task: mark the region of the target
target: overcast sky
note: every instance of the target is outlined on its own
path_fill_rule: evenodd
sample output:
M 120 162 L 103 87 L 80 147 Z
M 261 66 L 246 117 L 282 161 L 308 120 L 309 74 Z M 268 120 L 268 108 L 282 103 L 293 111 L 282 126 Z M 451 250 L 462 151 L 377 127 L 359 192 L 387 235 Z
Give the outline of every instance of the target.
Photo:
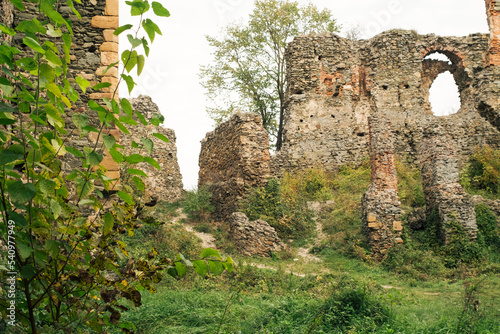
M 253 0 L 214 0 L 166 1 L 158 0 L 171 12 L 171 17 L 154 19 L 162 31 L 164 36 L 158 36 L 152 46 L 151 52 L 141 77 L 137 79 L 138 85 L 132 95 L 148 94 L 159 107 L 166 120 L 164 126 L 176 130 L 178 157 L 185 189 L 191 189 L 197 186 L 200 142 L 205 136 L 207 132 L 213 130 L 213 123 L 206 115 L 205 108 L 207 103 L 198 76 L 200 65 L 211 62 L 211 52 L 204 35 L 217 35 L 227 24 L 247 18 L 253 7 Z M 358 0 L 354 1 L 336 0 L 314 0 L 310 1 L 298 0 L 302 4 L 312 3 L 321 8 L 329 8 L 344 30 L 359 25 L 366 31 L 363 37 L 369 38 L 383 31 L 395 28 L 413 29 L 421 34 L 434 33 L 445 36 L 462 36 L 478 32 L 488 33 L 484 0 Z M 437 102 L 431 101 L 434 109 L 440 108 L 446 111 L 458 106 L 456 101 L 442 99 Z M 127 5 L 121 4 L 120 24 L 135 23 L 134 18 L 130 18 Z M 121 51 L 128 43 L 124 33 L 121 37 Z M 126 89 L 123 84 L 120 91 L 121 97 L 128 97 Z M 457 89 L 452 87 L 441 91 L 452 91 Z M 437 107 L 438 102 L 443 102 L 444 106 Z M 443 80 L 440 76 L 435 82 Z

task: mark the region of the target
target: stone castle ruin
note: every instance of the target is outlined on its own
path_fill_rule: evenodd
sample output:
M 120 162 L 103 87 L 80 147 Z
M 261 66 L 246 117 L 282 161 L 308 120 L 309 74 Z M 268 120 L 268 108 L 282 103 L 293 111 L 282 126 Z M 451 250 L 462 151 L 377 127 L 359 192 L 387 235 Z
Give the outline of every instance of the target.
M 495 149 L 500 149 L 500 0 L 485 0 L 490 34 L 473 34 L 463 37 L 444 37 L 433 35 L 420 35 L 413 31 L 393 30 L 382 33 L 368 40 L 352 41 L 333 35 L 298 36 L 288 46 L 286 55 L 288 87 L 284 127 L 283 148 L 270 160 L 271 174 L 278 177 L 283 172 L 318 167 L 334 171 L 344 164 L 358 163 L 366 156 L 371 155 L 372 182 L 364 198 L 363 205 L 364 228 L 374 255 L 381 256 L 395 243 L 401 242 L 401 212 L 397 195 L 397 177 L 395 173 L 394 156 L 408 160 L 421 168 L 427 210 L 437 210 L 442 223 L 444 242 L 448 239 L 445 222 L 451 218 L 464 227 L 472 240 L 477 230 L 473 204 L 458 183 L 458 170 L 478 146 L 488 145 Z M 211 183 L 228 194 L 236 191 L 240 197 L 242 190 L 229 184 L 245 179 L 246 184 L 261 184 L 266 175 L 253 170 L 240 169 L 237 178 L 230 179 L 225 166 L 231 165 L 235 159 L 220 165 L 206 162 L 222 157 L 228 160 L 227 147 L 216 151 L 206 148 L 221 146 L 224 139 L 214 135 L 222 128 L 227 132 L 236 132 L 235 119 L 242 116 L 236 116 L 205 137 L 200 158 L 200 185 Z M 442 117 L 433 116 L 429 100 L 429 89 L 435 78 L 446 70 L 451 72 L 458 86 L 462 106 L 456 114 Z M 254 163 L 260 165 L 267 146 L 260 146 L 256 140 L 252 145 L 245 144 L 229 149 L 247 152 L 239 154 L 255 158 Z M 427 58 L 436 52 L 448 56 L 449 62 Z M 213 176 L 209 179 L 203 176 L 209 173 Z

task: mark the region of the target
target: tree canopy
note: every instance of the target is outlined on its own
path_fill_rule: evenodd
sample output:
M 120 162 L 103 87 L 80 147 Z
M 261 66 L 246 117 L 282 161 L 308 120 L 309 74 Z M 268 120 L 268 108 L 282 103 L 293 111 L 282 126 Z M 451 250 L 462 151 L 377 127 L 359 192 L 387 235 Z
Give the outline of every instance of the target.
M 213 50 L 213 63 L 201 67 L 200 76 L 207 97 L 213 104 L 206 109 L 209 116 L 219 124 L 238 111 L 251 112 L 260 114 L 263 125 L 271 139 L 276 139 L 276 149 L 280 150 L 281 146 L 286 86 L 285 51 L 287 43 L 295 36 L 303 34 L 329 32 L 338 32 L 340 27 L 328 9 L 321 10 L 311 4 L 300 6 L 297 1 L 281 0 L 257 0 L 253 11 L 246 24 L 232 24 L 223 29 L 221 37 L 206 36 L 208 41 Z

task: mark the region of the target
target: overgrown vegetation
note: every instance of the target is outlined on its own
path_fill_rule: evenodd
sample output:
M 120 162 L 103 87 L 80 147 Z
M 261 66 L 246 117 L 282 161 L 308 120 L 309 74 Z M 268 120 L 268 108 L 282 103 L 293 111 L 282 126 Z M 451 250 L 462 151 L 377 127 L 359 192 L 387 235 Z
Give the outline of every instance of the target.
M 203 187 L 187 191 L 185 194 L 181 204 L 185 213 L 187 214 L 189 218 L 197 222 L 205 221 L 209 219 L 211 214 L 215 209 L 211 202 L 211 194 L 207 185 Z
M 476 148 L 476 152 L 472 155 L 470 157 L 460 176 L 460 182 L 467 191 L 472 194 L 477 194 L 487 198 L 500 198 L 500 152 L 486 145 L 480 148 Z

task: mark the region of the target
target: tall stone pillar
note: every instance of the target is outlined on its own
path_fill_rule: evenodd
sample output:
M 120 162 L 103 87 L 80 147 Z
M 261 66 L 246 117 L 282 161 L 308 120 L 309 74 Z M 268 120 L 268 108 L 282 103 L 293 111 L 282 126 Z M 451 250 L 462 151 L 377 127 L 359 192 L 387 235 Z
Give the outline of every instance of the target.
M 371 254 L 374 259 L 379 260 L 383 259 L 391 247 L 396 243 L 402 243 L 401 234 L 402 230 L 401 219 L 401 211 L 400 202 L 398 197 L 396 165 L 395 166 L 394 141 L 391 129 L 391 125 L 386 116 L 381 113 L 375 112 L 368 118 L 369 126 L 370 148 L 371 176 L 371 182 L 362 199 L 363 221 L 363 231 L 368 238 L 368 242 L 371 247 Z

